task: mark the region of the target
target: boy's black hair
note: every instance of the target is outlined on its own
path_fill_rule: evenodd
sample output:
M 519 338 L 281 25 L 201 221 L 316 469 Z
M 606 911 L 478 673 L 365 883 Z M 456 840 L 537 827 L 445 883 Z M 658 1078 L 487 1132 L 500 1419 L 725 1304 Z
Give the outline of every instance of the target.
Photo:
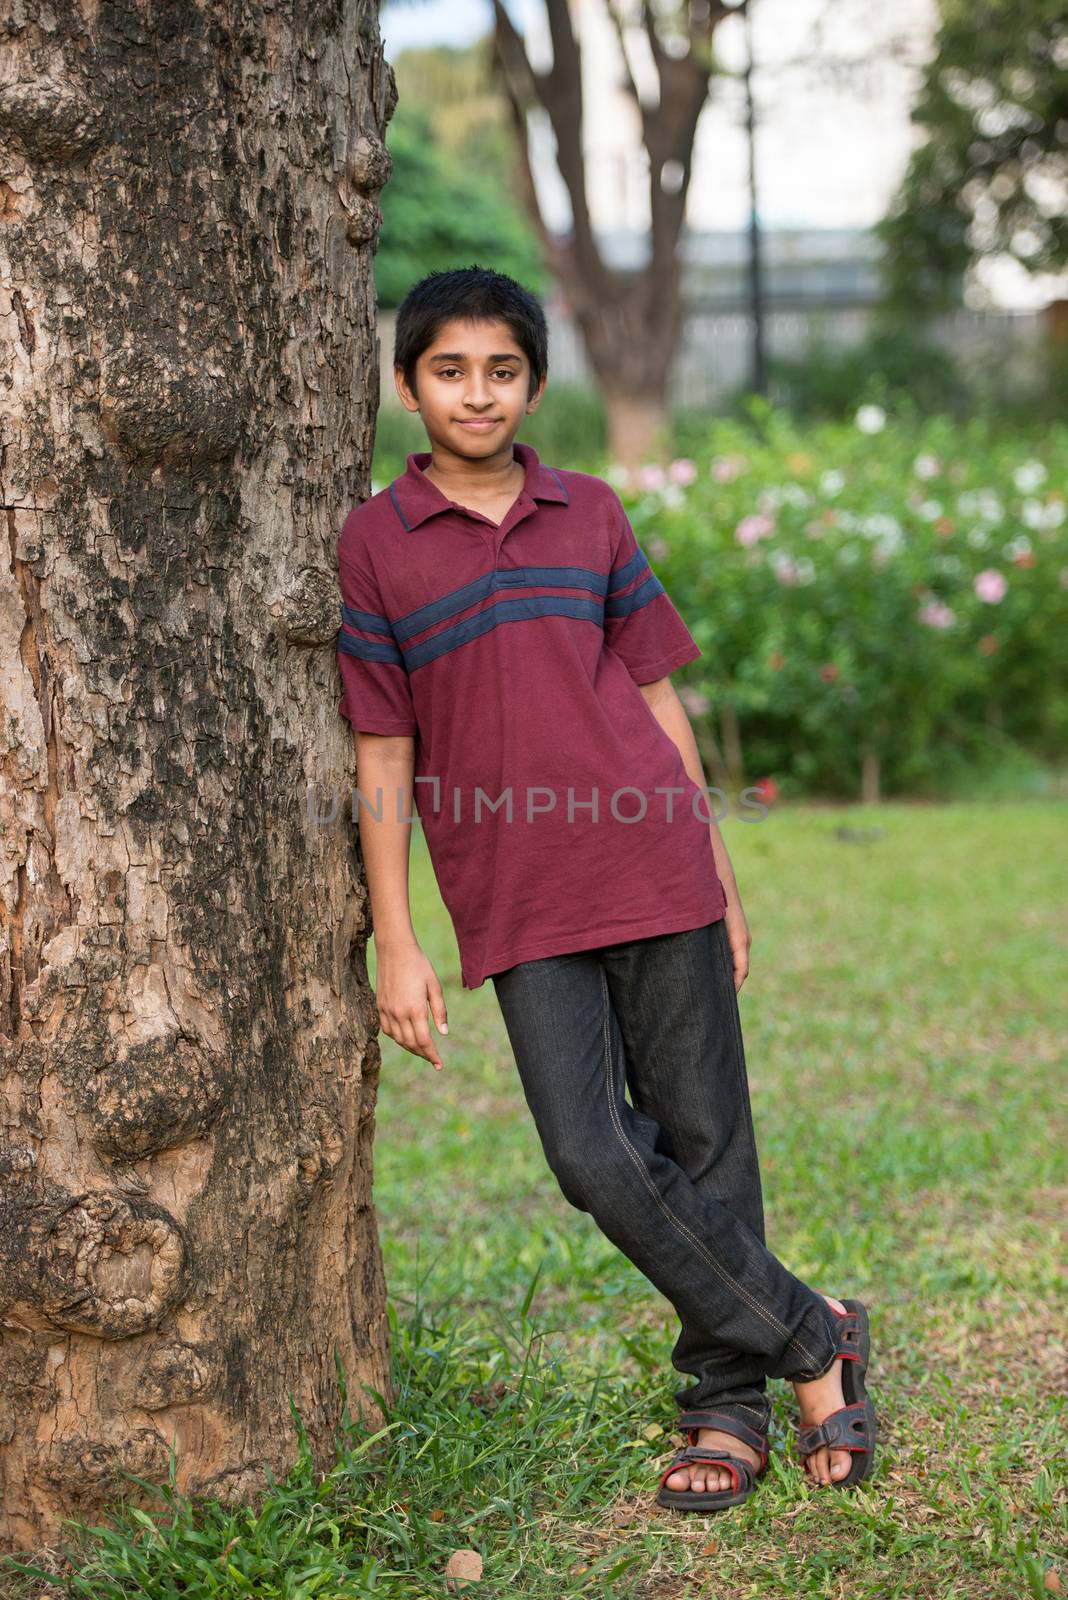
M 548 371 L 548 326 L 542 306 L 534 295 L 509 276 L 473 263 L 470 267 L 431 272 L 409 289 L 396 312 L 393 365 L 402 369 L 408 387 L 416 394 L 415 373 L 418 357 L 433 342 L 441 326 L 450 319 L 483 321 L 500 320 L 507 324 L 530 363 L 529 400 Z

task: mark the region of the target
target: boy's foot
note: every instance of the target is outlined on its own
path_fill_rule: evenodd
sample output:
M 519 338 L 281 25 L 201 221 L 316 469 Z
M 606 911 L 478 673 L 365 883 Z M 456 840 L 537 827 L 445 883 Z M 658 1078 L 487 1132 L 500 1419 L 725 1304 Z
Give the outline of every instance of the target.
M 809 1383 L 794 1383 L 802 1424 L 821 1422 L 846 1403 L 841 1383 L 842 1360 L 838 1358 L 825 1375 Z M 695 1492 L 725 1490 L 733 1487 L 733 1479 L 729 1471 L 712 1463 L 694 1463 L 692 1467 L 680 1467 L 666 1479 L 666 1487 L 680 1490 L 688 1488 Z M 850 1451 L 822 1448 L 805 1459 L 805 1469 L 816 1483 L 827 1484 L 844 1478 L 850 1470 Z M 749 1462 L 755 1472 L 761 1459 L 756 1451 L 734 1436 L 709 1428 L 700 1428 L 698 1432 L 698 1444 L 715 1449 L 724 1449 Z M 828 1303 L 840 1313 L 846 1309 L 840 1300 L 824 1295 Z
M 794 1386 L 799 1405 L 801 1425 L 820 1423 L 845 1404 L 841 1380 L 842 1362 L 840 1358 L 835 1360 L 827 1373 L 812 1382 L 795 1382 Z M 846 1450 L 831 1450 L 825 1447 L 813 1452 L 804 1459 L 805 1469 L 814 1482 L 823 1485 L 845 1478 L 850 1471 L 851 1453 Z M 828 1303 L 837 1311 L 842 1312 L 846 1309 L 840 1300 L 824 1295 Z
M 665 1487 L 672 1490 L 691 1490 L 696 1493 L 733 1489 L 735 1480 L 729 1470 L 714 1463 L 695 1462 L 692 1466 L 682 1466 L 666 1478 Z M 702 1427 L 697 1430 L 697 1444 L 718 1450 L 725 1450 L 749 1463 L 755 1473 L 759 1467 L 761 1458 L 758 1452 L 733 1435 L 715 1429 Z

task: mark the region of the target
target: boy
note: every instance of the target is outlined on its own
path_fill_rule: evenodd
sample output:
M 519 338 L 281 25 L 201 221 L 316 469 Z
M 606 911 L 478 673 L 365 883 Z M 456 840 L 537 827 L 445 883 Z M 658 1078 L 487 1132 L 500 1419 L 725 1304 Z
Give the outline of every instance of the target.
M 442 987 L 411 926 L 407 885 L 411 806 L 415 802 L 460 951 L 463 988 L 492 981 L 544 1153 L 562 1189 L 673 1303 L 682 1324 L 671 1360 L 695 1381 L 675 1394 L 689 1444 L 660 1478 L 658 1503 L 708 1511 L 743 1502 L 767 1463 L 768 1375 L 791 1379 L 800 1401 L 799 1449 L 815 1484 L 853 1484 L 871 1471 L 875 1415 L 864 1386 L 869 1340 L 865 1307 L 815 1293 L 768 1252 L 736 994 L 747 974 L 750 935 L 725 845 L 707 807 L 705 773 L 670 671 L 702 653 L 647 562 L 614 489 L 594 475 L 548 467 L 514 435 L 540 402 L 547 379 L 547 327 L 539 302 L 509 277 L 477 267 L 428 275 L 407 294 L 396 316 L 395 383 L 405 407 L 420 414 L 431 450 L 410 454 L 404 474 L 347 515 L 339 540 L 341 711 L 355 729 L 361 838 L 377 953 L 377 1007 L 383 1032 L 441 1069 L 426 1017 L 448 1032 Z

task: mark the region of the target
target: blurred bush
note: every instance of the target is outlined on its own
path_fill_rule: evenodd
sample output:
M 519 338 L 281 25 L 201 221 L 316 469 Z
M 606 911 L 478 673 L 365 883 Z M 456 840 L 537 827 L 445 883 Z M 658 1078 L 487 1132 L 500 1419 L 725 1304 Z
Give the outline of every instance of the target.
M 969 783 L 994 783 L 1008 762 L 1017 783 L 1045 784 L 1044 766 L 1062 764 L 1068 735 L 1068 427 L 1014 433 L 988 419 L 897 419 L 870 401 L 847 423 L 802 424 L 782 410 L 751 399 L 746 420 L 721 418 L 690 429 L 690 451 L 665 468 L 649 463 L 632 485 L 610 462 L 601 469 L 618 487 L 647 556 L 702 647 L 703 658 L 676 673 L 714 781 L 736 785 L 770 776 L 783 793 L 946 795 Z

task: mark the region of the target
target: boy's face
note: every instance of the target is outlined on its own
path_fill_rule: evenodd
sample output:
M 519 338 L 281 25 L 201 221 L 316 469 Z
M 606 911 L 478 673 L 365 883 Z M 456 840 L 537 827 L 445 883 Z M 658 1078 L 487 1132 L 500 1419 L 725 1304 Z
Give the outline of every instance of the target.
M 419 412 L 432 444 L 466 457 L 487 457 L 509 448 L 524 416 L 536 410 L 545 386 L 545 378 L 528 400 L 530 364 L 509 326 L 504 321 L 472 321 L 453 319 L 443 324 L 433 342 L 420 354 L 416 366 L 417 399 L 407 385 L 401 368 L 394 368 L 395 384 L 406 409 Z

